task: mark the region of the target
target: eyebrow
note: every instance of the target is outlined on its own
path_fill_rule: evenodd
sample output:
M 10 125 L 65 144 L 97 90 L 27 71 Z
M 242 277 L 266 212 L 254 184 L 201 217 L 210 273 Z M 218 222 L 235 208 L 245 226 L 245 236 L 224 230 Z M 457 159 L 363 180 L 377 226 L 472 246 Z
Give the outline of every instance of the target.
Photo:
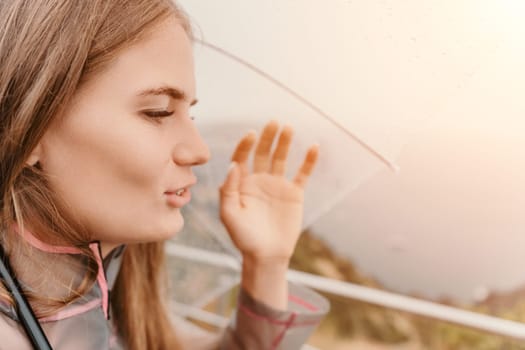
M 183 100 L 183 101 L 187 100 L 187 95 L 181 90 L 174 87 L 166 86 L 159 87 L 145 90 L 138 93 L 138 96 L 159 95 L 166 95 L 171 97 L 176 100 Z M 199 101 L 196 99 L 190 102 L 190 106 L 194 106 Z

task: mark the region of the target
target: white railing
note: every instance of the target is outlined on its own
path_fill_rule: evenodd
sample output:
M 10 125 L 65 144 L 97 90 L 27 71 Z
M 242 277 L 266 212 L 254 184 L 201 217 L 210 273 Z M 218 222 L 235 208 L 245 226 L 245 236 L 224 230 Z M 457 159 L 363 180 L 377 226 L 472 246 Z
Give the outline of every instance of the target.
M 330 279 L 298 271 L 290 270 L 287 277 L 290 281 L 302 284 L 317 290 L 381 306 L 406 312 L 479 330 L 501 336 L 525 341 L 525 324 L 498 318 L 447 306 L 435 303 L 375 289 L 337 280 Z M 166 246 L 167 254 L 194 261 L 229 268 L 239 272 L 241 268 L 240 262 L 228 255 L 182 245 L 170 242 Z

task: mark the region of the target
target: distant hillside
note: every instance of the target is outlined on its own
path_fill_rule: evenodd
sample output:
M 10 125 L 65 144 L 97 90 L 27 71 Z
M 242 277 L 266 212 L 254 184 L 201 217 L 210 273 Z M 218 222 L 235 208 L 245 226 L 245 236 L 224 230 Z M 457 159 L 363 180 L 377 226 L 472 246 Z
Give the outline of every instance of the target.
M 376 342 L 387 344 L 397 344 L 418 342 L 421 349 L 465 350 L 469 349 L 496 350 L 525 350 L 525 344 L 466 329 L 460 327 L 399 312 L 332 295 L 324 294 L 330 300 L 332 308 L 329 315 L 320 327 L 320 332 L 325 332 L 331 336 L 335 333 L 342 341 L 357 338 L 366 338 Z M 351 262 L 338 256 L 320 239 L 310 231 L 305 231 L 299 241 L 291 263 L 292 268 L 303 271 L 379 289 L 383 289 L 380 283 L 358 271 Z M 447 305 L 464 308 L 474 311 L 521 322 L 525 322 L 525 287 L 509 293 L 489 293 L 486 299 L 474 305 L 458 305 L 452 300 L 443 300 Z

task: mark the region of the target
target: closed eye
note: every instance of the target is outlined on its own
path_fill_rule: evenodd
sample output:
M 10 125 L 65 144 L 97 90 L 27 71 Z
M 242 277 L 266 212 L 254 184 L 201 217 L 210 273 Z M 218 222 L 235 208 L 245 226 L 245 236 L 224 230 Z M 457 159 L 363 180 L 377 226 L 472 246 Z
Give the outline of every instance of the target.
M 160 110 L 162 111 L 145 111 L 144 114 L 150 117 L 155 118 L 161 118 L 168 117 L 174 114 L 174 111 Z

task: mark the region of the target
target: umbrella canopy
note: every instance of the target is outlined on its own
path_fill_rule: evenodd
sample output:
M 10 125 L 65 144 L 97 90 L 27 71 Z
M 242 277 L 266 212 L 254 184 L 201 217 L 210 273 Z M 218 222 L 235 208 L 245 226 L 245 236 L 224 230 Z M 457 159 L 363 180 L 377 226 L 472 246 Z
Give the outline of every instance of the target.
M 315 142 L 321 145 L 321 160 L 306 192 L 305 226 L 310 226 L 340 254 L 357 262 L 360 267 L 393 289 L 405 293 L 416 291 L 430 297 L 447 295 L 466 301 L 485 288 L 513 289 L 525 281 L 521 276 L 522 250 L 525 242 L 520 211 L 523 207 L 524 143 L 520 134 L 524 107 L 520 96 L 525 78 L 520 67 L 525 51 L 520 39 L 519 22 L 523 7 L 519 1 L 449 1 L 411 0 L 399 2 L 385 0 L 341 1 L 245 1 L 226 0 L 218 2 L 193 0 L 179 2 L 191 16 L 198 40 L 195 45 L 197 92 L 200 102 L 194 111 L 200 128 L 212 151 L 212 161 L 197 172 L 201 183 L 187 212 L 187 230 L 178 238 L 187 243 L 213 250 L 233 251 L 217 215 L 217 185 L 222 182 L 235 141 L 250 129 L 258 129 L 269 117 L 294 125 L 297 139 L 291 155 L 290 173 L 295 171 L 306 145 Z M 397 174 L 391 171 L 397 164 L 401 170 Z M 454 281 L 450 284 L 450 271 L 455 272 Z

